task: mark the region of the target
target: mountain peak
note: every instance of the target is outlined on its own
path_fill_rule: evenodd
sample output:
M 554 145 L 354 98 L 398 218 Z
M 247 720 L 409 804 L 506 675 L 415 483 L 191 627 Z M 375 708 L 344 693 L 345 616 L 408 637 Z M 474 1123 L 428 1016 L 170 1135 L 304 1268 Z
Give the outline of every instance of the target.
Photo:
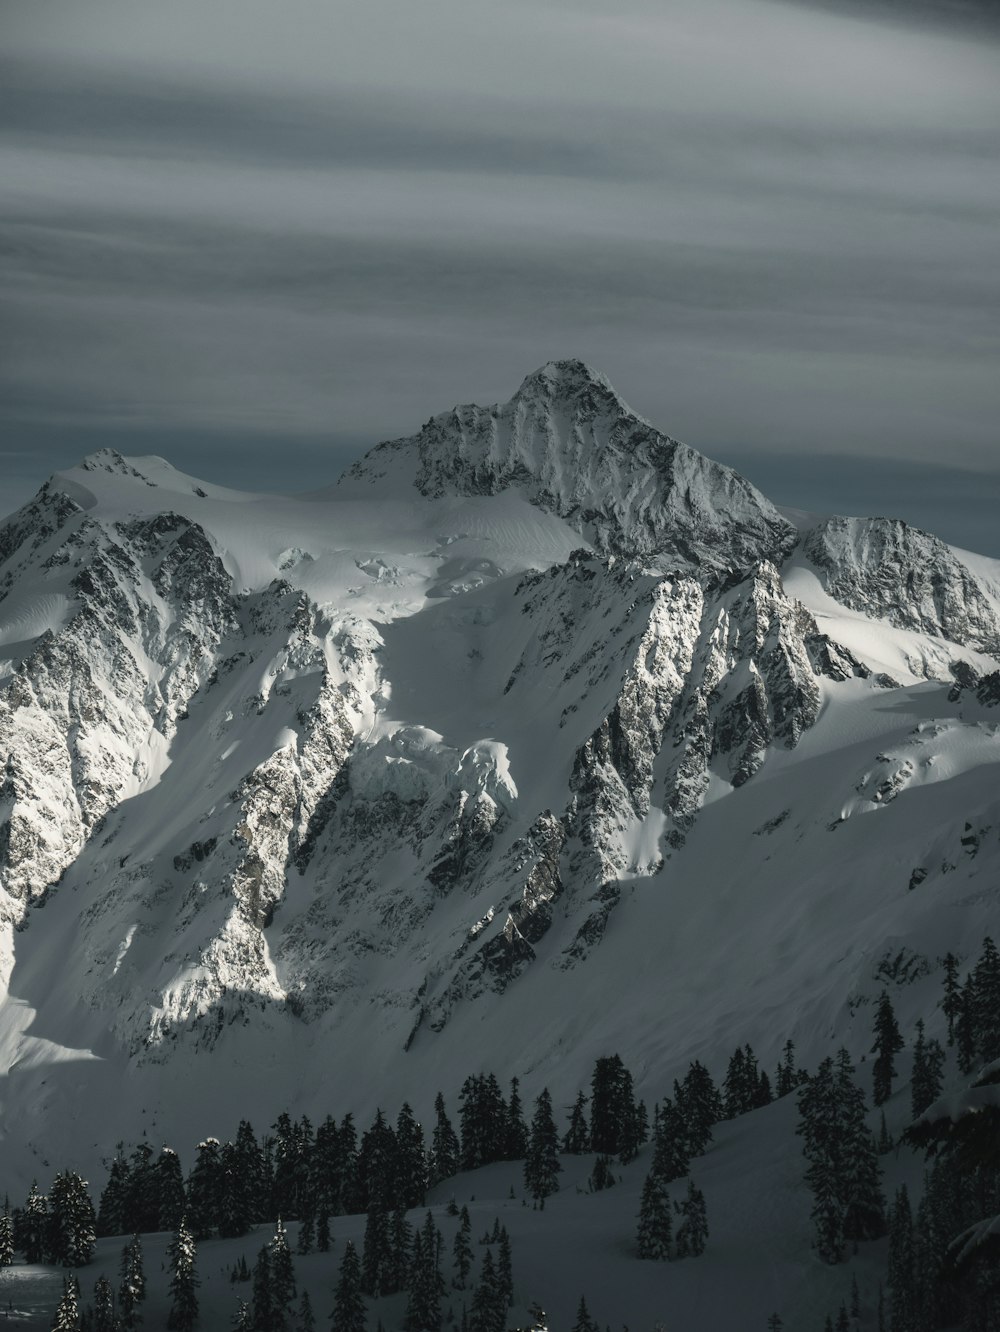
M 665 557 L 674 565 L 742 569 L 762 558 L 778 559 L 794 545 L 796 531 L 752 485 L 730 469 L 713 462 L 661 432 L 628 408 L 605 375 L 578 359 L 551 360 L 527 376 L 509 402 L 488 407 L 465 404 L 430 419 L 415 436 L 381 444 L 351 469 L 344 480 L 387 488 L 412 487 L 431 499 L 452 495 L 492 495 L 513 489 L 535 506 L 563 518 L 599 550 L 638 558 Z

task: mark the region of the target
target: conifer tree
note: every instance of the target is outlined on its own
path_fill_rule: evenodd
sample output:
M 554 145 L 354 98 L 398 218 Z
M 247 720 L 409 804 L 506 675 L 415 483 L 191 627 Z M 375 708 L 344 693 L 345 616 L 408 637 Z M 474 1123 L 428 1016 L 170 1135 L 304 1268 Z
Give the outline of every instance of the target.
M 913 1222 L 907 1189 L 904 1184 L 897 1190 L 890 1227 L 888 1280 L 891 1296 L 891 1332 L 915 1332 L 915 1312 L 913 1299 L 915 1283 Z
M 961 986 L 958 980 L 958 959 L 949 951 L 942 961 L 945 974 L 943 984 L 944 993 L 941 1006 L 947 1020 L 947 1042 L 950 1047 L 955 1044 L 955 1026 L 961 1007 Z
M 590 1178 L 589 1187 L 592 1192 L 601 1191 L 614 1186 L 616 1181 L 611 1169 L 611 1158 L 605 1155 L 599 1155 L 596 1159 Z
M 488 1249 L 483 1258 L 479 1282 L 476 1289 L 469 1318 L 469 1332 L 502 1332 L 506 1322 L 506 1306 L 498 1289 L 495 1268 L 491 1252 Z
M 644 1183 L 641 1197 L 637 1236 L 638 1253 L 640 1258 L 661 1261 L 669 1261 L 672 1236 L 671 1204 L 664 1183 L 655 1170 L 651 1170 Z
M 973 978 L 969 976 L 962 987 L 959 998 L 959 1005 L 955 1023 L 955 1039 L 957 1058 L 960 1071 L 967 1074 L 973 1070 L 977 1057 L 976 1003 Z
M 514 1292 L 512 1262 L 512 1250 L 509 1236 L 506 1228 L 502 1226 L 500 1234 L 496 1270 L 498 1300 L 508 1308 L 513 1306 L 514 1300 Z
M 836 1096 L 838 1113 L 837 1184 L 845 1240 L 856 1241 L 875 1239 L 885 1233 L 884 1210 L 877 1146 L 867 1127 L 864 1093 L 853 1079 L 854 1068 L 845 1049 L 838 1051 Z
M 988 935 L 983 941 L 982 951 L 973 974 L 973 1008 L 976 1031 L 976 1043 L 979 1060 L 985 1064 L 1000 1058 L 1000 951 Z
M 879 1155 L 884 1155 L 891 1151 L 894 1145 L 893 1140 L 888 1131 L 884 1109 L 880 1111 L 880 1128 L 877 1143 L 877 1147 Z
M 256 1332 L 271 1332 L 275 1317 L 270 1254 L 268 1247 L 264 1245 L 259 1251 L 254 1265 L 252 1281 L 253 1326 Z
M 573 1106 L 566 1134 L 563 1139 L 562 1147 L 563 1153 L 576 1155 L 588 1153 L 590 1149 L 590 1131 L 587 1123 L 586 1110 L 588 1099 L 582 1090 L 580 1091 Z
M 689 1151 L 686 1125 L 680 1111 L 670 1098 L 665 1098 L 659 1107 L 654 1120 L 653 1142 L 653 1169 L 664 1184 L 685 1176 L 689 1167 Z
M 48 1199 L 38 1191 L 37 1181 L 33 1181 L 25 1204 L 24 1225 L 24 1243 L 25 1259 L 28 1264 L 36 1264 L 42 1261 L 45 1251 L 48 1226 Z
M 391 1260 L 389 1220 L 380 1196 L 371 1199 L 366 1220 L 361 1267 L 362 1271 L 362 1289 L 369 1297 L 377 1297 L 384 1293 L 391 1282 Z
M 946 1054 L 937 1040 L 924 1040 L 924 1022 L 919 1019 L 916 1025 L 917 1035 L 914 1047 L 911 1080 L 911 1115 L 916 1120 L 940 1095 L 943 1083 L 943 1070 Z
M 296 1324 L 296 1332 L 315 1332 L 316 1323 L 308 1291 L 303 1289 L 298 1308 Z
M 860 1293 L 856 1274 L 852 1274 L 851 1299 L 850 1313 L 852 1318 L 857 1322 L 861 1320 L 861 1308 Z
M 412 1229 L 407 1220 L 405 1208 L 398 1207 L 392 1216 L 389 1250 L 389 1260 L 387 1265 L 388 1289 L 393 1292 L 405 1289 L 412 1266 Z
M 254 1332 L 253 1317 L 250 1306 L 243 1299 L 238 1299 L 236 1311 L 232 1319 L 231 1325 L 236 1332 Z
M 347 1241 L 340 1267 L 331 1320 L 331 1332 L 366 1332 L 366 1311 L 361 1289 L 361 1267 L 353 1242 Z
M 8 1208 L 5 1204 L 3 1212 L 0 1216 L 0 1268 L 12 1265 L 14 1252 L 13 1237 L 13 1228 Z
M 774 1312 L 769 1318 L 767 1324 L 768 1332 L 782 1332 L 784 1324 L 778 1313 Z
M 711 1142 L 713 1126 L 723 1117 L 722 1099 L 707 1069 L 699 1060 L 691 1063 L 682 1083 L 674 1083 L 674 1103 L 684 1127 L 687 1149 L 691 1156 L 702 1155 Z
M 528 1153 L 524 1167 L 525 1186 L 532 1197 L 544 1203 L 545 1198 L 556 1191 L 561 1167 L 558 1157 L 558 1138 L 552 1114 L 551 1098 L 547 1089 L 543 1089 L 535 1103 Z
M 473 1254 L 471 1243 L 471 1220 L 467 1207 L 463 1205 L 460 1215 L 460 1222 L 456 1232 L 453 1247 L 453 1264 L 454 1270 L 453 1285 L 458 1289 L 464 1289 L 472 1266 Z
M 198 1280 L 196 1273 L 196 1248 L 193 1236 L 183 1218 L 167 1251 L 171 1273 L 170 1287 L 172 1299 L 167 1325 L 171 1332 L 190 1332 L 196 1325 L 198 1314 L 196 1291 Z
M 139 1307 L 145 1299 L 146 1289 L 141 1242 L 138 1234 L 134 1234 L 128 1244 L 122 1249 L 120 1269 L 120 1281 L 118 1293 L 119 1313 L 124 1332 L 129 1332 L 140 1325 L 141 1319 Z
M 188 1180 L 186 1189 L 187 1211 L 185 1222 L 195 1240 L 209 1238 L 218 1226 L 222 1192 L 221 1149 L 218 1139 L 209 1137 L 197 1145 L 195 1162 Z
M 396 1159 L 394 1196 L 397 1204 L 407 1209 L 421 1206 L 425 1198 L 427 1186 L 427 1160 L 422 1129 L 416 1120 L 409 1104 L 404 1102 L 397 1118 L 395 1134 Z
M 95 1233 L 100 1237 L 122 1234 L 125 1230 L 124 1216 L 126 1195 L 128 1190 L 128 1166 L 124 1156 L 121 1143 L 119 1143 L 114 1157 L 109 1168 L 108 1180 L 100 1196 Z
M 782 1059 L 776 1071 L 775 1087 L 777 1096 L 781 1098 L 795 1090 L 799 1083 L 795 1065 L 795 1048 L 793 1040 L 787 1039 L 783 1048 Z
M 458 1138 L 447 1114 L 443 1095 L 439 1092 L 435 1099 L 435 1124 L 432 1136 L 431 1159 L 431 1175 L 435 1183 L 451 1178 L 458 1172 L 460 1149 Z
M 176 1231 L 187 1205 L 181 1164 L 176 1152 L 165 1146 L 161 1151 L 154 1168 L 154 1190 L 158 1203 L 158 1213 L 155 1229 L 163 1231 Z
M 440 1236 L 429 1211 L 423 1226 L 413 1239 L 413 1265 L 406 1321 L 412 1332 L 437 1332 L 441 1325 L 441 1299 L 444 1292 L 444 1285 L 439 1266 Z
M 524 1119 L 519 1087 L 519 1081 L 515 1076 L 511 1081 L 510 1096 L 507 1105 L 504 1148 L 504 1160 L 525 1160 L 528 1148 L 528 1130 Z
M 704 1195 L 694 1184 L 693 1180 L 689 1180 L 687 1195 L 678 1207 L 683 1218 L 677 1232 L 677 1257 L 700 1256 L 706 1247 L 708 1233 L 707 1212 Z
M 585 1298 L 582 1294 L 577 1309 L 575 1321 L 571 1332 L 599 1332 L 599 1326 L 590 1314 Z
M 837 1319 L 835 1326 L 835 1332 L 850 1332 L 850 1321 L 848 1311 L 846 1305 L 842 1303 L 839 1309 Z
M 903 1047 L 903 1041 L 887 991 L 883 990 L 878 1003 L 873 1030 L 875 1038 L 871 1051 L 877 1056 L 873 1064 L 873 1097 L 875 1105 L 883 1105 L 889 1098 L 892 1091 L 892 1081 L 895 1076 L 895 1056 Z
M 312 1250 L 315 1237 L 315 1216 L 310 1206 L 304 1213 L 300 1222 L 296 1250 L 300 1255 L 308 1254 Z
M 274 1233 L 269 1243 L 270 1270 L 273 1318 L 276 1332 L 283 1332 L 290 1314 L 292 1303 L 297 1292 L 292 1256 L 287 1241 L 287 1234 L 284 1226 L 279 1216 Z
M 331 1244 L 329 1225 L 329 1214 L 325 1207 L 320 1209 L 317 1222 L 316 1239 L 316 1247 L 319 1252 L 329 1252 Z
M 85 1181 L 76 1172 L 67 1170 L 57 1175 L 50 1190 L 48 1201 L 49 1220 L 46 1247 L 51 1261 L 74 1268 L 88 1264 L 92 1260 L 96 1237 L 96 1219 Z
M 52 1327 L 52 1332 L 77 1332 L 80 1327 L 79 1307 L 77 1289 L 75 1279 L 72 1273 L 64 1281 L 63 1294 L 53 1320 Z
M 100 1276 L 95 1284 L 94 1289 L 93 1320 L 92 1324 L 93 1332 L 118 1332 L 120 1325 L 115 1315 L 115 1303 L 113 1287 L 106 1276 Z
M 618 1055 L 597 1058 L 591 1082 L 590 1115 L 591 1151 L 607 1155 L 618 1155 L 622 1148 L 622 1140 L 629 1132 L 629 1126 L 634 1123 L 637 1110 L 634 1099 L 632 1077 Z

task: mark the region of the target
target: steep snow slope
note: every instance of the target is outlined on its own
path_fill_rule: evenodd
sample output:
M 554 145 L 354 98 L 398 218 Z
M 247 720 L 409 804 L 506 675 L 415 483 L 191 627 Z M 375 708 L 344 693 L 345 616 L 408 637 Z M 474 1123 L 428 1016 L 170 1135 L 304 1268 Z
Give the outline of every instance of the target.
M 595 1055 L 618 1049 L 652 1097 L 695 1055 L 717 1068 L 723 1051 L 750 1039 L 769 1064 L 790 1035 L 809 1063 L 841 1039 L 860 1055 L 869 1043 L 870 1003 L 884 983 L 897 988 L 900 1012 L 933 1009 L 939 956 L 972 951 L 997 915 L 999 711 L 993 701 L 1000 567 L 883 520 L 791 524 L 742 479 L 661 435 L 627 410 L 600 375 L 570 361 L 543 367 L 502 408 L 456 408 L 409 439 L 379 446 L 337 486 L 309 497 L 259 497 L 201 483 L 162 462 L 101 452 L 48 484 L 0 529 L 0 856 L 6 996 L 0 1014 L 0 1130 L 9 1145 L 85 1164 L 138 1126 L 181 1143 L 293 1105 L 313 1115 L 408 1097 L 422 1110 L 478 1066 L 568 1095 L 586 1080 Z M 33 1174 L 30 1156 L 9 1152 L 14 1173 Z

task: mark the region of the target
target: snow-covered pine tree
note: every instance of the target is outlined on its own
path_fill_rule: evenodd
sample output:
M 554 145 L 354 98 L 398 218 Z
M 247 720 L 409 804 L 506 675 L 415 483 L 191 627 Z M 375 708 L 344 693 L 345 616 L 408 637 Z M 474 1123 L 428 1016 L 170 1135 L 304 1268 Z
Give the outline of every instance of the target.
M 596 1159 L 590 1176 L 589 1185 L 591 1192 L 598 1192 L 613 1187 L 616 1180 L 611 1168 L 611 1158 L 605 1155 L 599 1155 Z
M 491 1252 L 487 1250 L 483 1258 L 479 1282 L 477 1286 L 469 1316 L 469 1332 L 502 1332 L 506 1325 L 507 1306 L 498 1287 L 495 1266 Z
M 303 1289 L 299 1304 L 295 1322 L 296 1332 L 315 1332 L 316 1323 L 308 1291 Z
M 146 1287 L 141 1242 L 138 1234 L 134 1234 L 129 1242 L 122 1250 L 120 1268 L 120 1280 L 118 1292 L 118 1302 L 119 1314 L 123 1332 L 130 1332 L 141 1324 L 139 1307 L 145 1299 Z
M 471 1220 L 467 1207 L 463 1205 L 460 1215 L 460 1221 L 456 1233 L 453 1246 L 453 1267 L 454 1271 L 453 1284 L 456 1289 L 465 1289 L 473 1261 L 473 1252 L 471 1244 Z
M 936 1039 L 924 1040 L 924 1022 L 919 1019 L 916 1025 L 917 1034 L 914 1046 L 911 1079 L 911 1116 L 916 1120 L 940 1095 L 943 1084 L 943 1071 L 945 1060 L 945 1051 Z
M 584 1296 L 581 1294 L 580 1300 L 577 1309 L 575 1321 L 570 1332 L 600 1332 L 599 1325 L 590 1313 Z
M 558 1157 L 558 1138 L 553 1118 L 551 1097 L 547 1089 L 543 1089 L 536 1100 L 532 1123 L 528 1153 L 524 1167 L 525 1186 L 532 1197 L 544 1203 L 545 1198 L 556 1191 L 561 1167 Z
M 944 972 L 943 988 L 944 992 L 941 1004 L 947 1023 L 947 1044 L 953 1046 L 955 1039 L 955 1025 L 961 1006 L 961 987 L 958 977 L 958 958 L 949 951 L 941 962 Z
M 231 1325 L 236 1332 L 254 1332 L 253 1318 L 250 1306 L 242 1299 L 238 1299 L 236 1311 L 232 1319 Z
M 71 1272 L 68 1277 L 64 1279 L 63 1293 L 56 1311 L 51 1328 L 51 1332 L 78 1332 L 80 1325 L 79 1305 L 76 1281 Z
M 1000 1058 L 1000 951 L 988 935 L 984 940 L 981 954 L 973 973 L 974 1017 L 978 1059 L 985 1064 Z
M 352 1242 L 348 1240 L 341 1262 L 335 1294 L 334 1306 L 331 1316 L 331 1332 L 366 1332 L 366 1310 L 361 1288 L 361 1268 L 357 1253 Z
M 632 1077 L 619 1056 L 615 1055 L 597 1058 L 591 1082 L 590 1115 L 591 1151 L 607 1155 L 616 1155 L 621 1152 L 623 1137 L 627 1138 L 637 1113 L 634 1096 Z
M 707 1068 L 698 1060 L 691 1063 L 682 1083 L 675 1083 L 674 1103 L 683 1122 L 688 1149 L 691 1156 L 701 1155 L 712 1141 L 713 1126 L 722 1118 L 722 1102 L 721 1097 Z
M 107 1277 L 102 1275 L 95 1283 L 92 1322 L 93 1332 L 119 1332 L 120 1324 L 116 1317 L 114 1289 Z
M 586 1109 L 588 1099 L 584 1092 L 580 1090 L 571 1111 L 568 1127 L 562 1143 L 562 1151 L 567 1154 L 577 1155 L 589 1152 L 590 1148 L 590 1130 L 587 1122 Z
M 4 1205 L 3 1212 L 0 1216 L 0 1268 L 12 1265 L 14 1252 L 13 1235 L 13 1228 L 8 1206 Z
M 329 1213 L 326 1207 L 322 1207 L 318 1215 L 316 1233 L 316 1247 L 318 1252 L 329 1252 L 331 1245 L 329 1222 Z
M 396 1135 L 379 1107 L 371 1125 L 362 1136 L 355 1164 L 355 1181 L 361 1210 L 370 1211 L 376 1204 L 384 1216 L 394 1204 L 396 1195 L 396 1184 L 399 1162 Z
M 664 1183 L 654 1169 L 647 1174 L 642 1191 L 638 1221 L 637 1238 L 638 1254 L 640 1258 L 661 1261 L 669 1261 L 672 1236 L 671 1203 Z
M 795 1050 L 794 1041 L 787 1039 L 783 1048 L 782 1059 L 776 1070 L 775 1081 L 776 1096 L 780 1098 L 792 1093 L 799 1084 L 799 1078 L 796 1071 Z
M 845 1239 L 853 1242 L 875 1239 L 885 1233 L 885 1204 L 881 1189 L 881 1171 L 876 1143 L 867 1127 L 864 1094 L 861 1088 L 853 1079 L 854 1070 L 846 1049 L 838 1051 L 836 1066 L 837 1072 L 836 1088 L 839 1140 L 836 1146 L 839 1202 L 842 1210 L 842 1226 Z
M 695 1186 L 693 1180 L 689 1180 L 687 1194 L 679 1206 L 683 1219 L 677 1231 L 677 1257 L 700 1256 L 704 1251 L 707 1243 L 708 1233 L 707 1210 L 703 1192 Z
M 388 1217 L 380 1194 L 370 1200 L 366 1221 L 363 1244 L 362 1269 L 362 1288 L 365 1294 L 376 1298 L 386 1292 L 392 1281 L 392 1258 Z
M 196 1261 L 196 1247 L 193 1235 L 183 1218 L 167 1250 L 171 1273 L 170 1286 L 172 1300 L 166 1327 L 172 1332 L 190 1332 L 195 1327 L 198 1317 Z
M 275 1332 L 284 1332 L 291 1314 L 292 1304 L 297 1293 L 292 1255 L 287 1240 L 287 1233 L 280 1217 L 276 1221 L 274 1233 L 268 1245 L 269 1251 L 273 1317 Z
M 800 1089 L 798 1096 L 800 1121 L 796 1131 L 803 1139 L 803 1151 L 808 1163 L 804 1178 L 813 1193 L 812 1215 L 818 1252 L 828 1263 L 840 1262 L 844 1254 L 843 1214 L 841 1205 L 840 1106 L 832 1058 L 828 1057 L 820 1063 L 816 1073 Z
M 429 1211 L 425 1223 L 414 1237 L 413 1258 L 406 1318 L 406 1326 L 413 1332 L 438 1332 L 441 1325 L 441 1302 L 444 1291 L 444 1285 L 439 1266 L 440 1236 Z
M 315 1239 L 315 1231 L 316 1225 L 314 1213 L 310 1204 L 303 1214 L 300 1222 L 296 1248 L 297 1253 L 304 1255 L 312 1251 Z
M 407 1285 L 412 1267 L 412 1256 L 413 1233 L 403 1207 L 397 1207 L 392 1216 L 390 1232 L 389 1258 L 387 1268 L 387 1287 L 390 1292 L 396 1292 L 404 1289 Z
M 37 1182 L 33 1180 L 26 1202 L 24 1212 L 24 1248 L 26 1263 L 36 1264 L 42 1261 L 45 1253 L 48 1225 L 48 1199 L 38 1191 Z
M 873 1064 L 873 1097 L 875 1105 L 883 1105 L 889 1098 L 892 1091 L 892 1081 L 896 1074 L 895 1055 L 902 1050 L 904 1044 L 887 991 L 883 989 L 879 999 L 873 1027 L 874 1041 L 871 1051 L 877 1056 Z
M 57 1175 L 51 1187 L 48 1200 L 49 1219 L 46 1247 L 50 1261 L 75 1268 L 89 1264 L 92 1259 L 96 1238 L 96 1219 L 85 1181 L 76 1172 L 67 1170 Z

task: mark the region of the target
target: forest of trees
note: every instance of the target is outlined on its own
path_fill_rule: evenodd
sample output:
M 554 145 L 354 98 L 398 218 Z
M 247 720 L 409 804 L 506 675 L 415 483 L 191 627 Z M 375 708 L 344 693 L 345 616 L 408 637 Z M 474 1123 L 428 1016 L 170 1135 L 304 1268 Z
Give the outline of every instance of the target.
M 904 1188 L 884 1199 L 880 1156 L 893 1147 L 883 1116 L 877 1137 L 868 1126 L 869 1106 L 845 1048 L 823 1059 L 812 1074 L 796 1067 L 794 1044 L 788 1040 L 771 1079 L 747 1044 L 735 1048 L 720 1086 L 697 1059 L 649 1114 L 618 1054 L 597 1058 L 589 1086 L 572 1100 L 560 1135 L 549 1091 L 541 1090 L 527 1119 L 516 1078 L 506 1096 L 492 1073 L 469 1075 L 458 1095 L 457 1130 L 439 1093 L 429 1140 L 406 1102 L 391 1123 L 380 1109 L 360 1135 L 350 1114 L 314 1124 L 283 1112 L 262 1139 L 244 1119 L 231 1141 L 201 1140 L 186 1176 L 176 1151 L 143 1143 L 112 1158 L 96 1215 L 86 1181 L 70 1169 L 58 1172 L 44 1195 L 34 1183 L 23 1205 L 0 1214 L 0 1268 L 21 1252 L 28 1263 L 60 1264 L 69 1271 L 52 1327 L 87 1332 L 127 1332 L 141 1325 L 145 1288 L 141 1233 L 170 1231 L 170 1328 L 185 1332 L 198 1326 L 197 1245 L 210 1237 L 238 1237 L 267 1222 L 274 1231 L 250 1268 L 244 1261 L 232 1280 L 250 1287 L 236 1305 L 233 1325 L 254 1332 L 307 1332 L 318 1325 L 306 1291 L 299 1295 L 285 1221 L 298 1221 L 296 1252 L 329 1251 L 331 1217 L 347 1213 L 366 1216 L 362 1246 L 344 1245 L 327 1321 L 336 1332 L 366 1328 L 366 1300 L 405 1291 L 408 1330 L 439 1332 L 448 1292 L 463 1292 L 463 1332 L 504 1332 L 514 1299 L 514 1261 L 509 1235 L 497 1219 L 491 1232 L 475 1239 L 467 1209 L 449 1208 L 457 1224 L 450 1252 L 430 1210 L 414 1225 L 407 1215 L 424 1206 L 427 1189 L 463 1171 L 499 1161 L 521 1162 L 526 1197 L 539 1209 L 559 1186 L 560 1155 L 595 1154 L 590 1190 L 614 1187 L 617 1166 L 626 1165 L 653 1139 L 633 1243 L 637 1259 L 665 1262 L 697 1257 L 707 1249 L 709 1230 L 705 1198 L 690 1174 L 691 1163 L 711 1146 L 715 1125 L 795 1093 L 816 1253 L 829 1264 L 841 1263 L 858 1245 L 889 1233 L 889 1260 L 879 1326 L 885 1332 L 927 1332 L 958 1326 L 977 1332 L 1000 1331 L 1000 1238 L 971 1243 L 968 1236 L 1000 1215 L 1000 1117 L 978 1116 L 976 1128 L 930 1127 L 922 1117 L 942 1091 L 947 1050 L 916 1021 L 908 1066 L 913 1124 L 905 1139 L 934 1153 L 916 1208 Z M 1000 1060 L 1000 955 L 990 938 L 963 980 L 952 954 L 944 959 L 943 1012 L 957 1064 L 963 1074 Z M 871 1099 L 877 1109 L 891 1096 L 907 1048 L 886 990 L 874 1006 Z M 98 1236 L 132 1236 L 122 1249 L 118 1285 L 102 1277 L 84 1303 L 76 1273 L 91 1262 Z M 854 1298 L 827 1320 L 833 1329 L 858 1326 Z M 576 1323 L 586 1332 L 592 1321 L 583 1298 Z M 985 1083 L 1000 1082 L 1000 1072 L 986 1067 Z M 768 1327 L 785 1327 L 777 1311 Z M 475 1246 L 483 1248 L 476 1277 Z

